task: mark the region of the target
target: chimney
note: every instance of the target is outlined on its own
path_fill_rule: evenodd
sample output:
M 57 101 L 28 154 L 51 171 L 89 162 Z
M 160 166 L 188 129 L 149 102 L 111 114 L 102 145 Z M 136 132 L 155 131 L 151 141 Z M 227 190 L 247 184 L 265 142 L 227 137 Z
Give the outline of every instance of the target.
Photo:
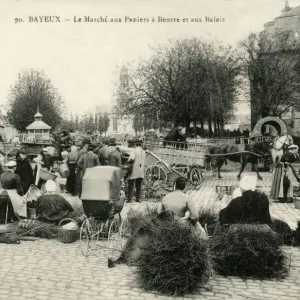
M 289 6 L 288 0 L 285 1 L 285 6 L 283 10 L 282 9 L 282 13 L 285 13 L 290 11 L 291 9 Z

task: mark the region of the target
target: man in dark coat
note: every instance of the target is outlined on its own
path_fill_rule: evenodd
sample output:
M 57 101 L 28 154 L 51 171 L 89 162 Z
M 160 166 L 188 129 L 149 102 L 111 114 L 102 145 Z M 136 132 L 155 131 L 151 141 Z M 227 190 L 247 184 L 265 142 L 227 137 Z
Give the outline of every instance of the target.
M 15 174 L 19 175 L 20 178 L 23 191 L 26 194 L 32 184 L 34 184 L 34 180 L 33 171 L 28 159 L 27 159 L 26 155 L 26 151 L 22 149 L 17 155 L 17 165 L 16 169 Z
M 119 168 L 122 169 L 122 164 L 121 151 L 119 146 L 116 146 L 116 149 L 112 151 L 109 155 L 109 164 L 110 166 L 114 166 Z
M 109 157 L 109 150 L 108 143 L 109 145 L 108 141 L 105 141 L 103 146 L 104 147 L 100 148 L 98 155 L 100 164 L 103 165 L 108 165 Z
M 88 144 L 87 142 L 83 142 L 82 148 L 78 151 L 78 158 L 76 164 L 76 189 L 75 194 L 80 196 L 81 194 L 82 188 L 83 166 L 81 162 L 82 162 L 82 158 L 87 152 L 88 148 Z

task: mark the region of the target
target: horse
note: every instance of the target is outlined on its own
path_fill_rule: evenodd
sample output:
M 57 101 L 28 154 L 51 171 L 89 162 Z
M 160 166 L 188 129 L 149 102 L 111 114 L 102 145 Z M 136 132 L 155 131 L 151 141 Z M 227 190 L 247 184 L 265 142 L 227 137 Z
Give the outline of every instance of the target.
M 280 161 L 285 149 L 286 148 L 292 144 L 294 143 L 288 135 L 281 135 L 283 136 L 279 136 L 275 137 L 272 143 L 271 151 L 272 163 L 272 171 L 275 165 Z
M 220 172 L 220 170 L 223 165 L 225 160 L 228 160 L 241 163 L 241 167 L 240 171 L 236 177 L 240 180 L 242 172 L 244 171 L 245 166 L 249 163 L 251 163 L 253 167 L 257 174 L 258 179 L 263 180 L 259 173 L 258 168 L 258 158 L 262 156 L 270 155 L 270 147 L 268 142 L 262 141 L 264 142 L 258 142 L 250 144 L 245 144 L 242 151 L 237 145 L 226 144 L 218 146 L 214 146 L 209 149 L 209 153 L 206 157 L 207 162 L 212 162 L 213 158 L 215 160 L 218 173 L 218 178 L 222 178 Z
M 163 142 L 163 147 L 170 146 L 175 146 L 176 149 L 186 149 L 188 148 L 188 144 L 185 137 L 181 134 L 179 129 L 175 127 L 176 128 L 171 129 L 170 131 L 165 138 Z

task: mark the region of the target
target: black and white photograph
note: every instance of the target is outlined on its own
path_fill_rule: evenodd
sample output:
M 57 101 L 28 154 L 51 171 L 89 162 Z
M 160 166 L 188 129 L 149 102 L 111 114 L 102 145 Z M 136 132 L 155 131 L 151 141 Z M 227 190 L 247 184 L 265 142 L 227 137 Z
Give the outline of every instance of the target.
M 156 300 L 182 299 L 225 300 L 300 300 L 300 4 L 300 0 L 81 0 L 0 0 L 0 8 L 0 242 L 0 300 Z

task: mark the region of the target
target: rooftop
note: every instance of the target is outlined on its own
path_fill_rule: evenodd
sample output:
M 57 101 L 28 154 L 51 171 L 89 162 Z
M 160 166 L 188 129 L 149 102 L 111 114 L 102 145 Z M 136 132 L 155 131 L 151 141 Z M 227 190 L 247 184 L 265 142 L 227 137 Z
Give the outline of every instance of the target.
M 41 120 L 37 120 L 33 122 L 33 123 L 26 127 L 27 130 L 50 130 L 51 128 L 51 127 Z

